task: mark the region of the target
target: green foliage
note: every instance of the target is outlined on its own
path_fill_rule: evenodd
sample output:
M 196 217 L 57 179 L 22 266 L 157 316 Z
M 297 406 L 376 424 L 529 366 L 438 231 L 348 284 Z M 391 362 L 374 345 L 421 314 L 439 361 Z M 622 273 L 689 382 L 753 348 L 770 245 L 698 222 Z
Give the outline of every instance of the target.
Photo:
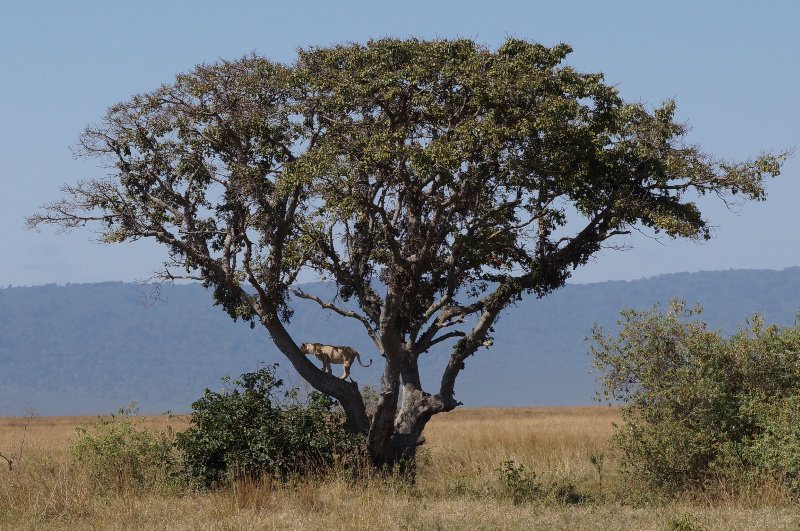
M 503 493 L 509 497 L 515 505 L 540 497 L 542 493 L 542 485 L 537 481 L 535 472 L 528 470 L 524 464 L 518 464 L 513 460 L 510 459 L 503 462 L 496 471 L 498 473 L 499 479 Z
M 501 494 L 510 499 L 515 506 L 527 502 L 536 501 L 561 505 L 582 503 L 586 500 L 586 496 L 578 492 L 576 485 L 569 481 L 554 481 L 546 485 L 537 480 L 537 475 L 523 464 L 517 464 L 512 458 L 502 462 L 500 467 L 496 469 L 501 487 Z
M 380 400 L 380 396 L 377 387 L 367 384 L 361 388 L 362 401 L 363 400 L 367 414 L 371 417 L 374 413 Z
M 800 417 L 800 326 L 786 328 L 765 325 L 760 317 L 754 317 L 748 326 L 729 338 L 709 329 L 702 321 L 690 318 L 701 312 L 700 308 L 688 310 L 682 302 L 674 300 L 664 314 L 656 307 L 643 311 L 623 311 L 622 329 L 618 337 L 605 336 L 598 326 L 593 333 L 595 344 L 591 349 L 602 375 L 603 392 L 605 399 L 623 401 L 623 425 L 617 428 L 613 444 L 619 453 L 624 471 L 630 481 L 641 481 L 648 490 L 670 494 L 688 488 L 706 488 L 721 481 L 735 488 L 739 481 L 754 483 L 778 475 L 789 490 L 800 493 L 800 433 L 797 421 Z
M 669 519 L 667 523 L 667 530 L 672 531 L 705 531 L 707 528 L 702 525 L 696 517 L 686 513 L 682 513 Z
M 746 415 L 750 416 L 759 431 L 743 450 L 743 456 L 756 470 L 770 472 L 776 475 L 795 493 L 800 493 L 800 396 L 794 395 L 767 401 L 753 400 L 743 408 Z
M 221 392 L 206 391 L 204 396 L 192 404 L 191 428 L 177 434 L 177 446 L 181 450 L 186 473 L 192 482 L 204 486 L 212 486 L 227 479 L 243 477 L 259 478 L 264 475 L 284 479 L 293 474 L 318 471 L 340 464 L 354 464 L 361 455 L 361 438 L 346 433 L 343 427 L 344 416 L 329 397 L 315 392 L 310 393 L 304 403 L 300 401 L 296 390 L 281 392 L 283 381 L 275 377 L 275 365 L 262 367 L 258 371 L 244 374 Z
M 175 466 L 172 441 L 169 434 L 137 426 L 135 402 L 127 408 L 123 408 L 109 418 L 100 418 L 96 425 L 89 427 L 79 427 L 77 431 L 79 436 L 73 447 L 73 452 L 77 461 L 86 467 L 99 488 L 119 491 L 132 489 L 138 492 L 165 487 L 174 476 Z
M 602 493 L 603 486 L 604 472 L 605 454 L 601 452 L 599 453 L 594 453 L 594 452 L 590 454 L 589 459 L 590 464 L 592 465 L 597 472 L 598 476 L 599 489 Z

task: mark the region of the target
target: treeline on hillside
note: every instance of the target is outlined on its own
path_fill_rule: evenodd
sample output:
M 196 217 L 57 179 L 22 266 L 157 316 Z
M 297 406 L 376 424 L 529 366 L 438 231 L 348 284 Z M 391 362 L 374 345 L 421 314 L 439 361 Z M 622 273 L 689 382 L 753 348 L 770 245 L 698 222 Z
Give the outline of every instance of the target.
M 0 415 L 16 415 L 32 409 L 41 414 L 86 414 L 107 412 L 137 399 L 143 412 L 185 411 L 206 387 L 218 388 L 221 375 L 237 375 L 256 369 L 260 362 L 271 363 L 282 361 L 266 335 L 230 318 L 211 304 L 211 295 L 198 285 L 164 286 L 156 299 L 152 285 L 105 283 L 0 288 Z M 677 297 L 705 305 L 704 321 L 731 334 L 744 317 L 760 311 L 768 323 L 792 324 L 800 306 L 800 267 L 777 271 L 730 271 L 667 275 L 635 281 L 569 285 L 542 300 L 526 299 L 500 318 L 493 349 L 469 360 L 456 396 L 467 405 L 565 405 L 589 403 L 594 396 L 595 386 L 585 340 L 595 322 L 613 331 L 620 309 L 642 308 Z M 360 351 L 365 362 L 378 355 L 356 323 L 319 311 L 314 304 L 300 300 L 290 328 L 297 340 L 351 345 Z M 422 358 L 423 379 L 434 378 L 445 358 L 440 350 Z M 354 369 L 354 378 L 363 384 L 378 382 L 379 363 L 369 368 Z M 332 296 L 331 286 L 316 284 L 305 288 L 322 296 Z M 291 385 L 300 382 L 286 374 Z

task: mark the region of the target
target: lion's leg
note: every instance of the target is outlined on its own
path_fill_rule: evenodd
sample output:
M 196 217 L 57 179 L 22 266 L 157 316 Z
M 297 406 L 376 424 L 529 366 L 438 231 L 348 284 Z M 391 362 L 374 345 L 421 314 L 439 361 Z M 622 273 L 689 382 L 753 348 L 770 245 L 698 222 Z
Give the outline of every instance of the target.
M 343 380 L 348 378 L 350 374 L 350 368 L 352 361 L 345 360 L 343 364 L 343 373 L 340 379 L 344 379 Z
M 323 360 L 323 368 L 324 372 L 331 373 L 332 373 L 332 368 L 329 360 Z

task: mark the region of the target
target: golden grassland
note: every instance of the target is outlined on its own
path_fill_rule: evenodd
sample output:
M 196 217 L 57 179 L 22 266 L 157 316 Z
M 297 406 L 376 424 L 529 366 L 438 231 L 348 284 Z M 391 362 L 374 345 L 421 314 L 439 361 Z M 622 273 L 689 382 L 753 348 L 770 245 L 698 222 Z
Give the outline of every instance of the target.
M 72 457 L 71 446 L 77 438 L 75 426 L 95 424 L 95 417 L 32 418 L 0 419 L 0 453 L 21 455 L 11 471 L 0 464 L 0 529 L 15 529 L 397 529 L 797 529 L 800 525 L 800 510 L 778 494 L 762 490 L 748 497 L 709 500 L 688 497 L 684 501 L 633 503 L 606 447 L 618 411 L 604 407 L 570 408 L 464 409 L 433 418 L 425 432 L 427 441 L 421 453 L 416 483 L 369 475 L 356 479 L 342 472 L 319 478 L 303 478 L 287 483 L 243 482 L 211 492 L 194 492 L 177 486 L 145 492 L 101 489 Z M 543 485 L 571 485 L 583 497 L 579 503 L 539 500 L 516 503 L 503 491 L 497 468 L 507 459 L 526 466 Z M 181 430 L 188 424 L 185 417 L 143 417 L 138 421 L 151 428 Z

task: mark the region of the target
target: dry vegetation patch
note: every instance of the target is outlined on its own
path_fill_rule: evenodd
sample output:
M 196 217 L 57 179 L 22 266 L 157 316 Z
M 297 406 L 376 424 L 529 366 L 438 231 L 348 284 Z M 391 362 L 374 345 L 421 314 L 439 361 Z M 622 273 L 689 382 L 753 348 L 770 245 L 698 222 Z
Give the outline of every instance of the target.
M 302 478 L 285 483 L 245 481 L 211 492 L 193 492 L 187 489 L 161 492 L 98 492 L 89 473 L 71 458 L 70 446 L 76 439 L 76 426 L 95 424 L 97 417 L 33 418 L 26 430 L 24 452 L 12 471 L 0 470 L 0 528 L 74 529 L 79 528 L 126 529 L 523 529 L 691 529 L 723 529 L 790 528 L 800 523 L 800 512 L 789 503 L 772 506 L 757 503 L 757 495 L 745 502 L 741 500 L 675 502 L 637 506 L 622 502 L 624 487 L 615 475 L 605 446 L 619 412 L 606 406 L 573 408 L 464 409 L 435 417 L 430 423 L 415 485 L 399 479 L 366 475 L 355 479 L 343 473 L 321 478 Z M 498 470 L 506 459 L 525 466 L 547 490 L 552 483 L 570 484 L 587 498 L 579 503 L 565 503 L 553 498 L 525 500 L 517 505 L 503 495 Z M 16 452 L 23 434 L 24 418 L 0 419 L 0 450 Z M 187 425 L 183 417 L 144 417 L 139 421 L 150 428 L 181 430 Z M 591 456 L 602 456 L 603 485 Z

